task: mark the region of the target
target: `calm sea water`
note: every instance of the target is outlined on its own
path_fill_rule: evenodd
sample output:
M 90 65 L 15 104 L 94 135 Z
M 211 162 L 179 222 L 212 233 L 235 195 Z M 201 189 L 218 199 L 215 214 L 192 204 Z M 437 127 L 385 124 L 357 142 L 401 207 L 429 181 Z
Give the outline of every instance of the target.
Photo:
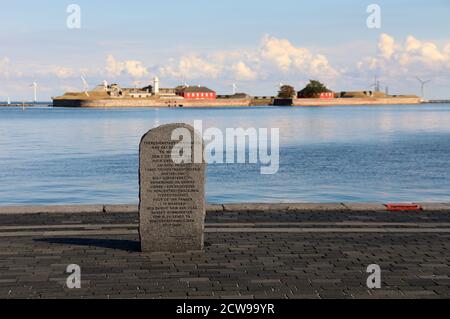
M 260 166 L 229 164 L 209 165 L 207 177 L 207 200 L 214 203 L 231 202 L 331 202 L 450 201 L 450 105 L 435 105 L 416 106 L 338 107 L 316 108 L 283 108 L 269 107 L 249 109 L 105 109 L 0 108 L 0 205 L 44 204 L 133 203 L 138 202 L 138 146 L 141 136 L 148 130 L 163 123 L 204 121 L 204 127 L 280 128 L 280 169 L 276 175 L 260 175 Z

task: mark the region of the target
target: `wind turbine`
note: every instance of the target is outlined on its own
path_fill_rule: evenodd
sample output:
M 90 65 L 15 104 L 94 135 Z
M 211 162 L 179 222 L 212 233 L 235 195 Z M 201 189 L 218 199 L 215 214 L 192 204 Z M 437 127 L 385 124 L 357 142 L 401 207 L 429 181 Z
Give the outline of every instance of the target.
M 81 77 L 83 84 L 84 93 L 89 97 L 88 90 L 89 86 L 88 83 L 84 77 L 85 76 L 81 76 Z
M 425 99 L 424 100 L 425 94 L 425 85 L 429 83 L 430 82 L 432 81 L 430 80 L 425 80 L 425 81 L 419 78 L 419 77 L 415 78 L 420 82 L 421 86 L 421 95 L 423 102 Z
M 236 95 L 238 87 L 237 86 L 234 82 L 232 85 L 233 95 Z
M 34 92 L 34 97 L 33 102 L 36 103 L 37 103 L 37 82 L 34 81 L 31 85 L 32 88 L 33 86 Z

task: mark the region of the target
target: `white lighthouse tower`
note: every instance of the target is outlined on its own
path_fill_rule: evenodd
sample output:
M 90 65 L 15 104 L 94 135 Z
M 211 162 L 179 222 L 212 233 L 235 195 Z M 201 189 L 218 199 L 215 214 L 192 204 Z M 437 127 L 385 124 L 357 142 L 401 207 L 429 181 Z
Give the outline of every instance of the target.
M 153 89 L 152 93 L 155 95 L 158 95 L 160 90 L 160 82 L 159 78 L 155 76 L 153 80 Z

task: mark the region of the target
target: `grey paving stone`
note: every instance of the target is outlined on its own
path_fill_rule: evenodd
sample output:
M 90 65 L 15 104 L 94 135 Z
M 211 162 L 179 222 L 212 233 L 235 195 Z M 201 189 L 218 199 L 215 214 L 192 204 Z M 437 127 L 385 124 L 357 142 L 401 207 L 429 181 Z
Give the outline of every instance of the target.
M 448 254 L 450 243 L 449 234 L 433 233 L 404 234 L 400 233 L 375 234 L 371 233 L 320 233 L 314 234 L 288 233 L 213 233 L 205 234 L 206 247 L 204 253 L 180 254 L 141 254 L 137 248 L 138 235 L 105 235 L 64 237 L 38 236 L 4 238 L 0 244 L 0 298 L 191 298 L 204 297 L 227 298 L 441 298 L 450 296 L 450 258 Z M 260 227 L 258 223 L 327 223 L 334 222 L 395 223 L 435 223 L 434 227 L 450 222 L 450 214 L 442 211 L 397 214 L 343 210 L 339 209 L 319 212 L 310 211 L 238 212 L 214 213 L 207 215 L 207 223 L 252 223 Z M 117 223 L 136 223 L 136 213 L 104 213 L 80 214 L 0 215 L 0 224 L 24 227 L 35 225 L 55 225 Z M 78 263 L 82 270 L 83 289 L 74 291 L 64 288 L 66 279 L 65 268 L 69 263 Z M 367 290 L 365 283 L 368 275 L 365 271 L 368 265 L 374 263 L 381 265 L 383 290 Z

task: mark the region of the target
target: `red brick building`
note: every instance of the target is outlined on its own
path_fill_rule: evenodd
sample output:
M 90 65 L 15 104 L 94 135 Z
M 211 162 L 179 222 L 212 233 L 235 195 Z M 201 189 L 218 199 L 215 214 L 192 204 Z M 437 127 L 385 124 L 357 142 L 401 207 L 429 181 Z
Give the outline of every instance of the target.
M 217 96 L 215 91 L 203 86 L 185 86 L 181 87 L 176 88 L 176 94 L 185 98 L 186 99 L 216 99 Z
M 319 97 L 321 99 L 331 99 L 335 98 L 335 94 L 332 92 L 323 92 L 325 93 L 321 93 Z

